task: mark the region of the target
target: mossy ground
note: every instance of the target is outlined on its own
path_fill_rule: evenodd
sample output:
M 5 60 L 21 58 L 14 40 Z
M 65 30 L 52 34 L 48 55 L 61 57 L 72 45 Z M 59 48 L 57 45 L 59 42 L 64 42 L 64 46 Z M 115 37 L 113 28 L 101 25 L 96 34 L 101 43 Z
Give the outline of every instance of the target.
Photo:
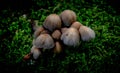
M 72 73 L 116 73 L 119 71 L 120 67 L 120 16 L 118 12 L 110 5 L 109 5 L 107 1 L 99 0 L 91 0 L 93 1 L 85 0 L 62 0 L 56 1 L 58 0 L 51 1 L 47 1 L 35 0 L 33 4 L 35 5 L 28 6 L 28 9 L 23 10 L 9 8 L 9 6 L 4 9 L 1 10 L 0 23 L 0 71 L 2 72 L 6 72 L 25 73 L 43 73 L 47 72 L 51 73 L 55 72 L 56 73 L 67 73 L 71 72 Z M 41 25 L 47 16 L 52 13 L 56 13 L 58 14 L 64 10 L 66 9 L 70 9 L 76 12 L 77 16 L 77 21 L 81 22 L 82 24 L 92 28 L 95 32 L 96 34 L 96 38 L 88 42 L 81 42 L 80 46 L 79 46 L 75 48 L 71 47 L 67 48 L 62 48 L 65 50 L 60 54 L 55 56 L 52 52 L 48 51 L 47 51 L 41 56 L 40 57 L 38 61 L 34 63 L 35 62 L 27 61 L 23 61 L 23 56 L 28 53 L 29 53 L 30 49 L 32 46 L 33 33 L 31 29 L 31 24 L 30 26 L 29 19 L 39 20 L 38 21 L 40 22 L 37 24 Z M 23 14 L 27 14 L 27 18 L 24 18 Z

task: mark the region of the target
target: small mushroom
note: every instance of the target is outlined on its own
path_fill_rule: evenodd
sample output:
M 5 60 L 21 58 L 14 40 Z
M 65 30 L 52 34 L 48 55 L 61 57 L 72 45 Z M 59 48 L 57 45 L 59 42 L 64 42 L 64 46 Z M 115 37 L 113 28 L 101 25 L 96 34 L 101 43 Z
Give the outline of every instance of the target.
M 95 38 L 95 34 L 94 30 L 93 30 L 90 28 L 86 26 L 80 26 L 79 30 L 81 37 L 82 40 L 84 41 L 88 41 Z
M 24 60 L 29 60 L 31 56 L 32 55 L 33 55 L 35 49 L 38 49 L 34 46 L 32 46 L 30 53 L 25 55 L 24 58 Z
M 33 36 L 35 39 L 45 30 L 41 25 L 41 27 L 39 26 L 34 33 Z
M 31 52 L 30 52 L 33 56 L 34 59 L 38 59 L 38 58 L 41 53 L 40 49 L 38 48 L 34 45 L 33 45 L 31 49 Z
M 32 55 L 34 51 L 34 49 L 39 49 L 35 47 L 37 46 L 33 45 L 30 52 Z
M 31 53 L 27 54 L 26 54 L 23 59 L 24 61 L 25 59 L 25 61 L 30 59 L 31 55 Z
M 65 11 L 61 12 L 60 17 L 64 25 L 65 26 L 69 27 L 72 23 L 76 21 L 76 15 L 74 11 L 70 10 L 63 10 Z
M 56 41 L 55 43 L 55 47 L 53 51 L 55 52 L 53 53 L 60 53 L 62 51 L 62 47 L 59 41 Z
M 52 37 L 48 34 L 42 34 L 38 36 L 35 40 L 33 44 L 34 46 L 35 44 L 36 48 L 37 48 L 50 49 L 54 47 L 55 45 L 54 46 L 54 41 Z
M 56 29 L 60 29 L 61 27 L 61 21 L 60 17 L 56 14 L 49 14 L 51 15 L 47 16 L 43 24 L 44 28 L 45 28 L 51 32 L 52 32 Z
M 65 32 L 62 34 L 61 39 L 65 45 L 71 46 L 75 46 L 74 47 L 78 45 L 80 41 L 80 37 L 79 32 L 77 29 L 70 27 L 72 28 L 70 28 Z
M 61 36 L 61 32 L 59 30 L 55 30 L 52 34 L 53 39 L 58 40 L 59 40 Z
M 38 59 L 39 55 L 40 57 L 41 51 L 39 49 L 35 48 L 33 51 L 33 57 L 34 59 Z
M 76 28 L 78 31 L 80 27 L 81 26 L 83 25 L 79 22 L 77 21 L 72 23 L 71 27 Z

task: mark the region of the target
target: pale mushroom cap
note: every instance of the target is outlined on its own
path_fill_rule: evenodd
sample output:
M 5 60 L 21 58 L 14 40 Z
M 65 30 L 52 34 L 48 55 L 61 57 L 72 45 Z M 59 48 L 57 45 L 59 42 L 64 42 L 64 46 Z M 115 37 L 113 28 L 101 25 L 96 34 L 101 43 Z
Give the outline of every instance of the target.
M 38 27 L 34 33 L 33 37 L 36 38 L 41 34 L 41 32 L 45 30 L 42 26 L 40 27 Z
M 72 23 L 71 27 L 76 28 L 78 31 L 80 27 L 81 26 L 83 25 L 79 22 L 77 21 Z
M 40 57 L 41 51 L 38 49 L 34 49 L 33 52 L 33 57 L 34 59 L 38 59 L 39 55 Z
M 35 39 L 33 39 L 32 44 L 33 46 L 35 42 Z
M 37 49 L 35 45 L 33 45 L 31 49 L 31 53 L 33 54 L 34 49 Z
M 38 36 L 35 41 L 34 44 L 37 48 L 50 49 L 54 47 L 54 41 L 52 37 L 48 34 L 42 34 Z
M 70 27 L 72 28 L 70 28 L 65 32 L 62 34 L 61 39 L 65 45 L 71 46 L 75 46 L 74 47 L 78 45 L 80 41 L 80 37 L 79 32 L 77 29 Z
M 59 30 L 55 30 L 52 34 L 52 37 L 57 40 L 59 40 L 61 36 L 61 32 Z
M 31 52 L 29 53 L 33 54 L 33 58 L 36 59 L 38 58 L 41 53 L 39 49 L 35 47 L 37 46 L 33 45 L 31 49 Z
M 81 26 L 79 30 L 81 37 L 82 40 L 84 41 L 88 41 L 94 38 L 95 38 L 95 34 L 94 30 L 93 30 L 90 28 L 86 26 Z
M 49 14 L 51 15 L 47 16 L 43 24 L 43 26 L 47 29 L 52 32 L 56 29 L 60 29 L 61 27 L 61 21 L 60 17 L 56 14 Z
M 60 17 L 64 25 L 65 26 L 69 26 L 74 22 L 76 21 L 76 15 L 74 11 L 70 10 L 64 10 L 60 15 Z

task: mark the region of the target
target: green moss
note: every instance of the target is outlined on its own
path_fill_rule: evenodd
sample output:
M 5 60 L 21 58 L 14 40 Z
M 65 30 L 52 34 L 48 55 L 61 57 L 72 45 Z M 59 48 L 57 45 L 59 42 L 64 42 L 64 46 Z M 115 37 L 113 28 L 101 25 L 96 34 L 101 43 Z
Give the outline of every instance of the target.
M 51 72 L 62 73 L 67 73 L 71 72 L 78 73 L 84 72 L 85 73 L 116 73 L 119 71 L 120 65 L 119 63 L 120 59 L 120 44 L 119 46 L 120 40 L 120 27 L 119 29 L 120 21 L 120 15 L 118 15 L 116 11 L 105 1 L 94 0 L 90 1 L 78 0 L 62 0 L 46 1 L 34 0 L 35 4 L 27 14 L 27 19 L 22 16 L 24 12 L 16 12 L 18 11 L 9 12 L 12 10 L 2 10 L 2 14 L 6 16 L 0 18 L 0 43 L 1 41 L 0 48 L 0 64 L 2 68 L 2 71 L 6 72 L 14 70 L 13 72 L 19 73 L 23 72 L 32 73 L 48 72 L 53 73 Z M 75 48 L 71 47 L 67 48 L 63 48 L 64 50 L 65 51 L 58 55 L 55 55 L 49 51 L 45 52 L 39 59 L 39 60 L 35 62 L 30 60 L 31 61 L 23 61 L 23 56 L 29 52 L 32 45 L 33 34 L 31 30 L 31 26 L 29 23 L 29 19 L 34 19 L 39 21 L 38 25 L 42 25 L 43 22 L 46 17 L 47 16 L 52 13 L 56 13 L 58 14 L 64 10 L 66 9 L 70 9 L 76 12 L 77 16 L 77 21 L 79 21 L 84 25 L 91 27 L 95 32 L 96 34 L 96 38 L 88 42 L 81 42 L 80 46 L 79 46 Z M 38 7 L 35 10 L 34 7 Z

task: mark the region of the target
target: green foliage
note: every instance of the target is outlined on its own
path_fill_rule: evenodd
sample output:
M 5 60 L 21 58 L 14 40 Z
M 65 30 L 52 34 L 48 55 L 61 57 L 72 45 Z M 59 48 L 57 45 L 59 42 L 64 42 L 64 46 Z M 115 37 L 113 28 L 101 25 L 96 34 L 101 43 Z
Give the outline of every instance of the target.
M 24 17 L 22 13 L 18 12 L 10 12 L 10 10 L 2 10 L 2 14 L 6 16 L 2 17 L 0 17 L 0 43 L 0 64 L 3 69 L 3 72 L 15 70 L 12 72 L 21 73 L 23 72 L 28 73 L 34 73 L 47 72 L 54 73 L 52 72 L 61 73 L 70 73 L 68 72 L 77 73 L 116 73 L 119 71 L 120 65 L 119 63 L 120 59 L 120 44 L 119 46 L 120 40 L 120 26 L 119 28 L 120 22 L 120 15 L 115 14 L 117 13 L 111 6 L 107 4 L 106 0 L 90 0 L 92 1 L 86 0 L 52 0 L 54 1 L 48 0 L 42 0 L 44 1 L 38 0 L 34 1 L 36 9 L 35 10 L 33 5 L 33 7 L 29 13 L 27 13 L 27 17 Z M 58 14 L 64 10 L 66 9 L 70 9 L 76 12 L 77 16 L 77 21 L 81 22 L 82 24 L 90 27 L 94 30 L 96 34 L 96 38 L 88 42 L 81 42 L 80 46 L 79 46 L 75 48 L 71 47 L 67 47 L 63 48 L 64 50 L 61 54 L 57 55 L 54 55 L 51 51 L 47 51 L 41 56 L 40 56 L 39 60 L 34 62 L 35 61 L 29 60 L 31 61 L 23 61 L 23 56 L 28 53 L 30 52 L 30 47 L 31 49 L 32 45 L 33 34 L 31 30 L 31 26 L 29 23 L 29 19 L 34 19 L 39 21 L 38 25 L 42 25 L 43 22 L 46 17 L 47 16 L 52 13 L 56 13 Z

